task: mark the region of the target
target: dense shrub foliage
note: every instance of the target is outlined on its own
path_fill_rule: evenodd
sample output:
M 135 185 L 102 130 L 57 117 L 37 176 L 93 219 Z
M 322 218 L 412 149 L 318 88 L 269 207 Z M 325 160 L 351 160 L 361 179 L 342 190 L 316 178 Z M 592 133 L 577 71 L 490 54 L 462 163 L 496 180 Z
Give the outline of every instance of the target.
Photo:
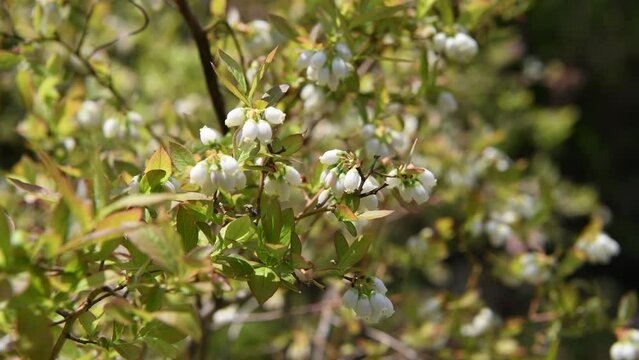
M 25 358 L 362 358 L 390 355 L 405 358 L 555 358 L 564 339 L 602 330 L 618 336 L 609 353 L 615 360 L 639 357 L 639 334 L 627 326 L 636 309 L 636 295 L 629 294 L 613 305 L 599 284 L 574 274 L 586 263 L 602 266 L 620 252 L 619 244 L 603 231 L 611 216 L 591 189 L 562 180 L 548 155 L 569 135 L 578 113 L 576 108 L 537 108 L 530 87 L 559 80 L 563 67 L 527 57 L 517 33 L 509 24 L 526 12 L 528 1 L 502 0 L 323 0 L 256 2 L 128 0 L 124 1 L 4 0 L 2 6 L 0 65 L 2 83 L 12 83 L 11 100 L 22 117 L 16 128 L 30 150 L 0 181 L 0 349 L 8 357 Z M 589 219 L 581 232 L 571 230 L 583 219 Z

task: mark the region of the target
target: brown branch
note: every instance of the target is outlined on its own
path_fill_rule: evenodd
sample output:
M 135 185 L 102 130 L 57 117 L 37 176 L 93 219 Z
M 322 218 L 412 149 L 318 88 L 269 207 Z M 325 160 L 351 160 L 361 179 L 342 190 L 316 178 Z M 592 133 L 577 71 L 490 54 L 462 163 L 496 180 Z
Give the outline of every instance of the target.
M 420 358 L 419 353 L 415 350 L 400 340 L 382 331 L 370 327 L 366 327 L 365 332 L 366 336 L 387 346 L 395 351 L 404 358 L 410 360 L 415 360 Z
M 186 0 L 174 0 L 181 14 L 188 25 L 198 50 L 200 61 L 205 77 L 207 87 L 212 105 L 217 117 L 222 134 L 226 134 L 229 130 L 224 121 L 226 116 L 224 100 L 220 90 L 217 76 L 212 68 L 213 60 L 210 50 L 210 45 L 206 33 L 195 16 Z
M 128 33 L 122 37 L 119 36 L 114 39 L 110 41 L 100 45 L 93 49 L 87 58 L 90 59 L 97 53 L 102 50 L 107 48 L 115 44 L 119 41 L 124 38 L 133 36 L 138 34 L 145 30 L 148 26 L 150 22 L 149 16 L 144 8 L 140 5 L 136 3 L 132 0 L 129 0 L 129 3 L 135 7 L 143 16 L 143 24 L 138 28 Z
M 74 339 L 70 333 L 76 320 L 85 312 L 89 310 L 90 308 L 104 299 L 112 295 L 117 295 L 116 292 L 126 287 L 127 283 L 124 283 L 113 289 L 107 287 L 97 288 L 93 290 L 79 308 L 70 313 L 62 320 L 54 323 L 51 325 L 57 325 L 64 321 L 64 326 L 51 352 L 49 359 L 53 360 L 57 358 L 63 346 L 67 339 Z M 101 296 L 97 296 L 104 292 L 106 292 Z

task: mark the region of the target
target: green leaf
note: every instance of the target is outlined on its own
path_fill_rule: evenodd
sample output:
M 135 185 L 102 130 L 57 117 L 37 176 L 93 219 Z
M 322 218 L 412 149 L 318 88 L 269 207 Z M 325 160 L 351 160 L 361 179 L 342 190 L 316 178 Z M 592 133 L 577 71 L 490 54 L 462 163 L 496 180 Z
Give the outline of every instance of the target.
M 18 69 L 16 76 L 16 86 L 18 90 L 23 103 L 27 111 L 31 111 L 33 107 L 33 103 L 35 96 L 35 92 L 33 84 L 33 76 L 32 72 L 28 69 Z
M 230 92 L 247 106 L 251 106 L 251 104 L 247 97 L 232 83 L 222 74 L 218 72 L 216 67 L 212 64 L 211 64 L 220 81 Z
M 246 279 L 254 274 L 254 270 L 252 266 L 245 259 L 238 255 L 230 255 L 228 256 L 220 256 L 216 259 L 222 264 L 224 274 L 231 277 L 236 278 Z
M 163 170 L 165 173 L 165 177 L 161 180 L 166 181 L 171 176 L 172 172 L 171 158 L 170 156 L 163 147 L 160 147 L 150 158 L 147 163 L 145 170 L 145 174 L 153 170 Z
M 248 87 L 245 76 L 243 72 L 242 67 L 229 55 L 221 49 L 218 49 L 218 54 L 220 58 L 226 65 L 238 85 L 239 90 L 244 94 L 246 94 Z
M 46 189 L 37 185 L 24 182 L 18 179 L 10 177 L 7 177 L 16 187 L 22 190 L 32 193 L 36 194 L 39 193 L 48 193 L 50 192 Z
M 343 223 L 351 236 L 357 236 L 357 229 L 353 223 L 354 222 L 348 221 L 343 221 Z
M 638 301 L 636 292 L 630 292 L 625 294 L 620 301 L 617 317 L 618 320 L 623 323 L 627 323 L 629 321 L 634 318 L 634 317 L 637 312 Z
M 172 273 L 178 273 L 180 263 L 178 262 L 182 259 L 183 253 L 183 249 L 177 236 L 172 236 L 174 233 L 170 231 L 164 231 L 159 227 L 150 225 L 136 230 L 128 234 L 127 238 L 142 252 L 148 256 L 156 263 Z
M 288 247 L 288 245 L 292 243 L 292 239 L 295 235 L 295 217 L 294 212 L 292 208 L 287 208 L 281 212 L 282 218 L 282 225 L 280 235 L 279 243 Z
M 350 248 L 349 247 L 348 243 L 340 231 L 335 234 L 334 240 L 334 244 L 338 262 L 339 264 L 343 258 L 348 250 Z
M 251 88 L 249 92 L 248 99 L 252 99 L 257 89 L 259 84 L 263 78 L 268 67 L 273 60 L 275 55 L 277 51 L 277 46 L 266 56 L 265 61 L 261 66 L 259 71 L 256 76 L 251 85 Z
M 301 134 L 294 134 L 286 137 L 281 141 L 281 146 L 283 147 L 283 151 L 279 154 L 283 156 L 288 156 L 293 154 L 302 148 L 304 141 L 304 136 Z
M 380 7 L 374 7 L 370 10 L 358 15 L 353 19 L 349 25 L 349 28 L 354 28 L 364 24 L 368 22 L 374 22 L 382 20 L 391 17 L 396 13 L 402 10 L 406 9 L 410 6 L 409 2 L 399 5 L 387 7 L 384 6 Z
M 357 220 L 357 217 L 349 207 L 341 204 L 338 204 L 336 207 L 335 215 L 341 220 L 353 221 Z
M 261 226 L 263 238 L 266 243 L 275 244 L 280 244 L 280 236 L 282 229 L 282 212 L 278 201 L 269 197 L 264 196 L 262 200 L 262 205 L 260 209 L 261 215 Z
M 118 210 L 133 207 L 145 207 L 159 204 L 168 201 L 205 201 L 211 199 L 207 195 L 195 192 L 191 192 L 187 193 L 183 193 L 177 194 L 171 193 L 141 194 L 129 195 L 118 200 L 104 208 L 100 212 L 98 217 L 102 218 Z
M 183 171 L 188 166 L 194 166 L 196 163 L 192 154 L 187 148 L 182 145 L 172 141 L 169 144 L 169 148 L 173 164 L 178 171 Z
M 280 16 L 273 14 L 268 14 L 268 18 L 272 25 L 274 26 L 275 30 L 285 37 L 291 40 L 296 39 L 300 34 L 291 26 L 287 20 Z
M 192 337 L 195 341 L 199 341 L 201 338 L 201 329 L 194 313 L 193 312 L 179 311 L 161 311 L 153 314 L 154 318 L 164 323 L 173 327 L 181 332 L 185 335 Z
M 22 60 L 22 56 L 18 55 L 6 50 L 0 50 L 0 70 L 7 70 L 15 66 L 16 65 Z
M 156 189 L 162 185 L 165 181 L 166 177 L 166 171 L 159 169 L 155 169 L 147 171 L 140 180 L 139 187 L 142 192 L 147 193 L 151 192 L 152 190 Z
M 227 0 L 217 0 L 213 1 L 209 1 L 209 9 L 211 14 L 213 18 L 224 18 L 226 13 L 227 4 Z
M 95 206 L 96 211 L 98 211 L 106 205 L 109 199 L 110 186 L 108 177 L 105 171 L 104 165 L 101 160 L 99 154 L 99 150 L 96 148 L 91 159 L 91 170 L 93 174 L 93 195 Z
M 439 0 L 437 4 L 438 6 L 439 13 L 442 20 L 445 25 L 449 26 L 454 24 L 454 12 L 453 7 L 450 0 Z
M 262 304 L 268 300 L 275 293 L 279 286 L 279 279 L 276 273 L 272 269 L 265 267 L 256 268 L 254 274 L 248 282 L 248 284 L 253 294 L 260 304 Z
M 255 228 L 249 216 L 246 215 L 232 221 L 220 230 L 220 234 L 224 240 L 229 241 L 234 241 L 242 243 L 248 241 L 252 239 L 255 232 Z
M 48 173 L 53 179 L 57 186 L 59 191 L 74 217 L 80 224 L 85 231 L 90 229 L 93 215 L 92 208 L 77 196 L 74 186 L 61 172 L 55 163 L 50 159 L 48 155 L 43 152 L 38 152 L 38 156 L 45 167 Z
M 12 228 L 10 220 L 8 216 L 2 207 L 0 207 L 0 267 L 4 268 L 10 266 L 13 259 L 13 256 L 11 246 L 11 238 Z
M 124 358 L 128 360 L 135 360 L 139 359 L 142 355 L 143 351 L 141 346 L 132 344 L 133 343 L 127 343 L 123 342 L 118 344 L 114 345 L 114 349 Z
M 92 311 L 86 311 L 81 314 L 78 319 L 80 323 L 86 332 L 89 338 L 95 337 L 94 336 L 96 332 L 97 317 L 90 312 Z
M 436 2 L 438 0 L 418 0 L 417 3 L 416 7 L 417 11 L 417 18 L 424 18 L 427 14 L 428 12 Z
M 366 254 L 370 245 L 372 242 L 372 238 L 368 237 L 360 237 L 353 242 L 338 263 L 339 267 L 343 270 L 345 270 L 359 262 Z
M 17 332 L 18 336 L 17 347 L 20 354 L 29 359 L 48 359 L 53 347 L 53 338 L 51 328 L 51 323 L 48 317 L 39 313 L 35 312 L 31 309 L 25 306 L 20 309 L 17 314 Z
M 128 232 L 133 230 L 142 225 L 140 221 L 142 214 L 142 209 L 136 208 L 112 214 L 99 221 L 94 232 L 74 238 L 62 246 L 56 253 L 59 254 L 69 251 L 115 239 L 120 238 Z
M 264 93 L 261 99 L 267 102 L 267 106 L 275 106 L 284 96 L 287 92 L 289 90 L 290 86 L 286 84 L 281 84 L 276 86 L 275 86 L 270 89 Z
M 184 250 L 187 252 L 194 248 L 197 244 L 198 238 L 198 227 L 196 223 L 197 222 L 196 218 L 191 210 L 184 206 L 179 206 L 177 212 L 176 218 L 176 222 L 177 232 L 180 234 Z
M 373 211 L 368 211 L 358 215 L 359 220 L 360 219 L 371 220 L 385 217 L 393 213 L 393 210 L 371 210 Z

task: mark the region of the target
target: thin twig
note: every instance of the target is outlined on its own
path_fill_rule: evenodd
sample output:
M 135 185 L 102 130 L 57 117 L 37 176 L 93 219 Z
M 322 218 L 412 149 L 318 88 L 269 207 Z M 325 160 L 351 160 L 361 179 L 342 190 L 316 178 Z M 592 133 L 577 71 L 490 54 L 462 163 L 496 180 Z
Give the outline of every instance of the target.
M 202 69 L 204 73 L 207 87 L 212 105 L 215 113 L 222 133 L 226 134 L 229 130 L 224 121 L 226 116 L 224 100 L 220 90 L 217 76 L 212 67 L 214 63 L 210 50 L 210 45 L 206 33 L 195 16 L 186 0 L 174 0 L 181 14 L 185 20 L 190 30 L 197 47 Z
M 402 356 L 407 359 L 411 360 L 415 360 L 420 359 L 418 352 L 400 340 L 380 330 L 368 327 L 365 330 L 365 334 L 372 339 L 377 341 L 385 345 L 394 350 Z
M 335 209 L 331 206 L 321 208 L 317 209 L 297 215 L 294 220 L 299 220 L 310 216 L 326 212 L 334 210 Z
M 87 344 L 93 344 L 97 345 L 99 343 L 97 342 L 92 340 L 86 339 L 82 339 L 74 336 L 70 334 L 67 334 L 67 339 L 71 340 L 78 343 L 86 345 Z
M 144 20 L 143 24 L 138 28 L 130 32 L 123 36 L 119 36 L 111 41 L 107 42 L 96 47 L 86 59 L 91 59 L 95 54 L 104 49 L 111 46 L 124 38 L 133 36 L 138 34 L 145 30 L 148 26 L 150 22 L 150 19 L 145 9 L 141 5 L 136 3 L 132 0 L 128 0 L 129 3 L 133 5 L 137 9 L 138 9 L 143 16 Z
M 89 9 L 87 13 L 84 17 L 85 17 L 85 20 L 81 35 L 79 40 L 75 48 L 74 52 L 78 54 L 80 54 L 82 46 L 86 37 L 88 33 L 90 22 L 94 12 L 97 2 L 93 1 L 90 5 Z
M 246 71 L 245 64 L 246 64 L 244 55 L 237 37 L 234 30 L 226 20 L 219 20 L 210 25 L 206 26 L 203 30 L 207 33 L 214 29 L 218 25 L 224 25 L 230 34 L 237 52 L 240 59 L 240 65 L 242 69 L 242 73 L 246 75 Z

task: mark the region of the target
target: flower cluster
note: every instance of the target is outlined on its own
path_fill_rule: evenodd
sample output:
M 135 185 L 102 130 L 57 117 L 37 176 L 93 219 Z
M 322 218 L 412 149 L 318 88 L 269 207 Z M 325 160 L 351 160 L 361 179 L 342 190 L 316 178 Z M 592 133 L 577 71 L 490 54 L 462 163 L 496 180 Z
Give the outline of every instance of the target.
M 507 239 L 513 235 L 513 230 L 511 225 L 516 221 L 517 217 L 515 213 L 511 211 L 500 213 L 495 213 L 491 214 L 491 218 L 484 224 L 484 230 L 487 235 L 492 246 L 497 247 L 503 246 Z
M 425 202 L 429 199 L 432 188 L 436 185 L 437 181 L 433 173 L 427 169 L 416 167 L 412 165 L 392 170 L 386 180 L 390 188 L 398 190 L 401 197 L 405 202 L 415 201 L 417 204 L 421 204 Z
M 124 119 L 116 117 L 111 117 L 105 120 L 102 126 L 103 134 L 105 138 L 110 139 L 116 138 L 123 139 L 128 135 L 134 138 L 138 136 L 138 129 L 143 123 L 143 117 L 138 113 L 133 111 L 129 111 Z
M 167 192 L 176 193 L 180 190 L 181 186 L 178 180 L 171 176 L 166 181 L 162 183 L 162 189 Z M 128 190 L 129 194 L 136 194 L 140 193 L 140 182 L 142 178 L 141 175 L 136 175 L 129 181 L 128 186 Z
M 228 113 L 225 123 L 228 127 L 242 127 L 238 137 L 244 142 L 250 142 L 256 139 L 263 143 L 270 143 L 273 135 L 272 125 L 282 125 L 286 115 L 280 110 L 274 107 L 268 107 L 264 110 L 247 108 L 235 108 Z
M 612 360 L 634 360 L 639 359 L 639 330 L 634 329 L 631 329 L 623 331 L 621 338 L 612 345 L 610 349 L 610 356 Z
M 465 33 L 461 32 L 456 33 L 454 36 L 448 36 L 444 33 L 440 32 L 434 35 L 433 40 L 434 49 L 440 52 L 444 52 L 448 58 L 456 62 L 463 63 L 468 63 L 475 57 L 478 52 L 478 44 L 472 37 Z
M 321 163 L 329 167 L 320 174 L 320 183 L 327 189 L 331 189 L 333 193 L 336 197 L 340 197 L 345 193 L 353 193 L 358 190 L 362 181 L 362 177 L 357 169 L 354 155 L 345 151 L 337 149 L 333 149 L 325 152 L 319 159 Z
M 322 50 L 315 51 L 309 50 L 302 52 L 297 59 L 296 63 L 299 68 L 306 68 L 306 75 L 309 80 L 314 81 L 321 86 L 327 86 L 334 92 L 337 88 L 341 80 L 347 76 L 349 71 L 349 61 L 352 57 L 352 53 L 346 44 L 342 43 L 337 43 L 333 51 L 328 53 Z
M 76 115 L 76 119 L 82 126 L 87 127 L 92 127 L 96 126 L 101 122 L 102 116 L 102 106 L 98 102 L 90 100 L 85 100 L 81 105 L 79 110 Z
M 367 277 L 365 280 L 346 291 L 343 297 L 343 304 L 348 308 L 353 309 L 358 317 L 368 322 L 376 323 L 383 319 L 387 318 L 393 315 L 394 309 L 392 302 L 385 296 L 387 289 L 381 280 L 375 277 Z
M 550 257 L 542 253 L 535 253 L 531 252 L 520 255 L 517 259 L 517 264 L 519 268 L 521 278 L 525 281 L 532 284 L 538 284 L 547 281 L 551 275 L 551 268 L 553 264 L 553 258 Z
M 190 170 L 190 182 L 199 185 L 202 191 L 209 194 L 219 189 L 229 192 L 243 189 L 246 185 L 246 175 L 242 172 L 238 163 L 233 157 L 223 154 L 218 154 L 210 158 L 199 162 Z
M 460 329 L 461 334 L 466 337 L 478 337 L 484 333 L 497 322 L 497 318 L 491 309 L 484 307 L 475 316 L 470 323 L 465 324 L 464 323 Z
M 619 255 L 620 249 L 619 244 L 607 234 L 602 232 L 593 237 L 583 237 L 578 240 L 576 247 L 586 253 L 587 259 L 590 262 L 594 264 L 607 264 L 613 256 Z
M 291 187 L 299 186 L 302 182 L 301 174 L 292 166 L 280 164 L 275 165 L 276 171 L 269 173 L 264 182 L 264 192 L 269 195 L 278 197 L 282 201 L 286 201 L 289 199 L 291 191 Z
M 383 157 L 391 155 L 391 153 L 400 153 L 406 150 L 409 144 L 408 138 L 402 133 L 383 125 L 377 126 L 373 124 L 367 124 L 362 129 L 362 135 L 365 140 L 365 148 L 367 153 L 371 156 L 378 155 Z
M 326 96 L 322 90 L 317 86 L 313 84 L 306 84 L 300 92 L 300 97 L 303 101 L 303 106 L 306 111 L 315 111 L 321 109 L 325 109 L 326 105 Z

